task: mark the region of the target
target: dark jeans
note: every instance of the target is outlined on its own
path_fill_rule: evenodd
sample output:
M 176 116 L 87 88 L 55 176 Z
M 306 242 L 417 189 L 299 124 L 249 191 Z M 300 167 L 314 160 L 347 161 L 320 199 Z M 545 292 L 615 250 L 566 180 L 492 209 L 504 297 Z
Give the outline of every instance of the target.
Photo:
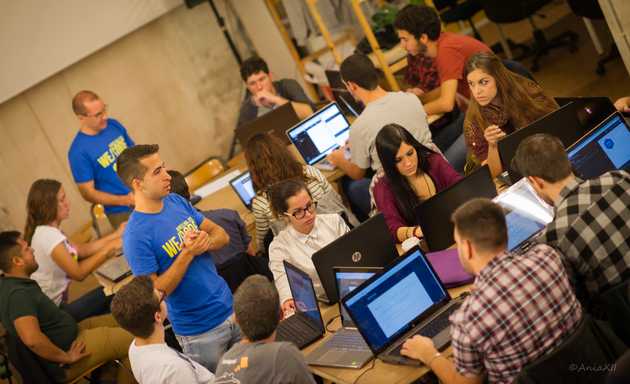
M 104 293 L 102 288 L 98 287 L 82 296 L 70 303 L 63 302 L 60 304 L 60 308 L 68 313 L 78 322 L 79 322 L 90 317 L 97 316 L 110 313 L 110 305 L 114 295 L 106 296 Z
M 465 115 L 463 112 L 457 111 L 453 113 L 451 121 L 441 126 L 432 129 L 432 139 L 433 141 L 443 153 L 446 158 L 449 162 L 458 172 L 463 173 L 466 160 L 466 154 L 467 150 L 463 133 L 463 126 Z
M 369 186 L 372 178 L 365 178 L 357 180 L 354 180 L 347 176 L 343 176 L 341 180 L 342 189 L 349 202 L 352 211 L 360 222 L 367 220 L 370 212 L 370 201 Z

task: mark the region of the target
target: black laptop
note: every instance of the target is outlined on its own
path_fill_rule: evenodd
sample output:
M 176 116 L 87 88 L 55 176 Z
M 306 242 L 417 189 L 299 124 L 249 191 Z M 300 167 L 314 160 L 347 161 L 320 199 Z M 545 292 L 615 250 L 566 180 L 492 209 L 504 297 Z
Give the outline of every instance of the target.
M 412 365 L 422 365 L 419 361 L 403 357 L 400 352 L 403 343 L 409 338 L 418 334 L 432 339 L 436 349 L 441 350 L 450 344 L 450 325 L 449 316 L 460 306 L 463 299 L 452 299 L 422 251 L 416 246 L 391 264 L 344 297 L 342 303 L 375 356 L 388 363 Z
M 235 192 L 239 198 L 247 208 L 251 210 L 252 201 L 256 194 L 250 172 L 246 171 L 229 181 L 230 185 Z
M 286 261 L 284 261 L 284 267 L 296 309 L 295 314 L 281 321 L 278 326 L 276 340 L 279 341 L 285 341 L 294 343 L 301 350 L 324 336 L 325 330 L 312 281 L 307 274 Z
M 519 172 L 511 167 L 511 162 L 520 143 L 529 136 L 540 133 L 546 133 L 557 137 L 561 140 L 565 147 L 569 147 L 584 135 L 598 125 L 614 111 L 614 107 L 607 98 L 579 98 L 579 101 L 570 101 L 559 109 L 544 116 L 529 125 L 506 136 L 498 142 L 498 150 L 503 169 L 508 172 L 509 178 L 513 184 L 522 177 Z
M 278 138 L 284 143 L 288 145 L 290 143 L 284 132 L 296 124 L 300 121 L 290 102 L 288 102 L 249 122 L 243 124 L 236 129 L 235 134 L 241 146 L 244 148 L 250 138 L 259 133 L 271 133 Z
M 415 212 L 418 225 L 422 228 L 423 235 L 428 246 L 431 251 L 437 251 L 445 249 L 454 244 L 453 231 L 453 225 L 451 221 L 451 215 L 457 208 L 471 199 L 483 197 L 491 199 L 497 195 L 496 187 L 492 179 L 488 166 L 483 166 L 473 172 L 455 184 L 431 197 L 423 202 L 417 207 Z
M 337 303 L 338 298 L 333 267 L 383 267 L 398 256 L 395 243 L 386 225 L 385 220 L 382 214 L 374 216 L 313 254 L 312 260 L 330 304 Z
M 615 112 L 607 118 L 598 126 L 589 132 L 583 137 L 571 146 L 567 151 L 568 156 L 576 175 L 583 179 L 588 179 L 600 176 L 604 173 L 613 170 L 626 170 L 630 169 L 630 128 L 623 117 L 619 112 Z
M 333 70 L 326 70 L 325 74 L 330 86 L 335 101 L 339 104 L 341 109 L 345 115 L 349 116 L 351 115 L 357 117 L 360 115 L 364 108 L 363 104 L 356 100 L 344 85 L 339 71 Z
M 372 359 L 373 355 L 370 349 L 352 321 L 344 307 L 339 303 L 339 310 L 342 327 L 336 331 L 333 335 L 324 341 L 320 346 L 305 357 L 307 364 L 314 365 L 348 368 L 360 368 Z M 335 278 L 338 295 L 341 299 L 348 294 L 383 268 L 362 267 L 334 267 Z

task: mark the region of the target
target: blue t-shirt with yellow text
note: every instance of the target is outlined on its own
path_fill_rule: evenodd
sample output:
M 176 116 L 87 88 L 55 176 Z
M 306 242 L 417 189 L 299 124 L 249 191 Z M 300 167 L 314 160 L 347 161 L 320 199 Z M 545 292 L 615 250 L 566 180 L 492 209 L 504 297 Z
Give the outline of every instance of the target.
M 163 201 L 163 207 L 160 213 L 150 214 L 133 211 L 123 234 L 123 251 L 134 275 L 163 274 L 175 260 L 181 251 L 184 235 L 187 231 L 197 229 L 205 217 L 190 205 L 188 201 L 176 194 L 169 194 Z M 166 299 L 169 318 L 177 335 L 186 336 L 198 335 L 214 328 L 224 322 L 232 312 L 232 295 L 226 282 L 218 274 L 210 253 L 206 252 L 194 258 L 176 289 Z
M 119 121 L 109 118 L 107 122 L 107 126 L 96 135 L 88 135 L 82 132 L 78 132 L 71 145 L 68 153 L 68 157 L 73 177 L 76 183 L 85 183 L 93 180 L 95 189 L 115 195 L 127 195 L 130 191 L 118 176 L 116 172 L 116 160 L 123 150 L 134 145 L 126 130 Z M 115 213 L 128 212 L 131 208 L 124 206 L 105 206 L 105 212 L 109 214 Z

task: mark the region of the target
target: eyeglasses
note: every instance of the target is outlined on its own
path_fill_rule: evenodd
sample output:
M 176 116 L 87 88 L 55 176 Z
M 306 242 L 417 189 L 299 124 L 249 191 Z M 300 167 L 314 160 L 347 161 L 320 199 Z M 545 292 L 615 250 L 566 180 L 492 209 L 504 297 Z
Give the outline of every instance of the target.
M 317 203 L 316 201 L 312 201 L 308 203 L 307 203 L 305 207 L 303 208 L 299 208 L 297 209 L 292 213 L 285 212 L 285 215 L 289 216 L 289 215 L 299 220 L 303 219 L 306 215 L 307 212 L 312 213 L 310 214 L 315 213 L 314 212 L 317 207 Z
M 158 304 L 159 305 L 164 301 L 167 295 L 166 292 L 159 289 L 156 289 L 158 292 L 160 298 Z
M 92 117 L 99 118 L 103 117 L 107 112 L 108 105 L 107 107 L 106 103 L 103 108 L 100 112 L 98 112 L 93 115 L 84 114 L 85 117 L 92 118 Z

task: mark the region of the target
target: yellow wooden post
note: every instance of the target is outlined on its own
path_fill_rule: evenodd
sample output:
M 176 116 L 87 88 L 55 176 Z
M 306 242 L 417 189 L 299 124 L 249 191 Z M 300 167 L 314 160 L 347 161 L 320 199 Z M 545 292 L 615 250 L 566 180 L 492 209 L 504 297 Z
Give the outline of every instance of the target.
M 329 49 L 330 49 L 337 64 L 341 64 L 341 56 L 336 48 L 335 44 L 329 31 L 322 18 L 316 5 L 318 0 L 307 0 L 306 2 L 310 12 L 322 35 Z

